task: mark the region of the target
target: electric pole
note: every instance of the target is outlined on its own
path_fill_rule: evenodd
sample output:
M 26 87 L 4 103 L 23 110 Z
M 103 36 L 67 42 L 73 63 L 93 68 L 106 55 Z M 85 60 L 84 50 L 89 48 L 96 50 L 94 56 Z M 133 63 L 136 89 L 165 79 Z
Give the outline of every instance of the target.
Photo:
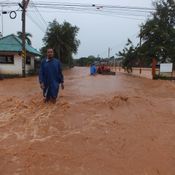
M 111 48 L 109 46 L 108 51 L 108 60 L 110 58 L 110 54 Z
M 142 28 L 140 31 L 140 43 L 139 44 L 141 49 L 142 41 Z M 139 71 L 141 75 L 142 71 L 142 59 L 140 54 L 140 71 Z
M 22 9 L 22 76 L 25 77 L 26 75 L 25 69 L 26 65 L 26 11 L 29 1 L 30 0 L 22 0 L 22 4 L 23 5 L 19 4 Z
M 1 9 L 2 9 L 1 17 L 2 27 L 2 32 L 1 30 L 2 34 L 2 38 L 3 36 L 3 5 Z

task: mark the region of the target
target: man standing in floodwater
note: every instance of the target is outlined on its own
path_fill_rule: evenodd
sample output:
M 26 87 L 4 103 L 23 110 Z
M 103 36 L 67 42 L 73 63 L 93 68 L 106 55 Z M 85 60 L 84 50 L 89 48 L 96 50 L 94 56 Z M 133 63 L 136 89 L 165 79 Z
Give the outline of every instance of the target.
M 53 49 L 49 48 L 47 51 L 47 58 L 46 58 L 42 61 L 39 73 L 39 80 L 41 89 L 43 89 L 43 94 L 45 98 L 44 101 L 46 102 L 50 101 L 54 103 L 56 103 L 57 95 L 58 97 L 59 87 L 61 83 L 61 88 L 64 89 L 64 78 L 62 73 L 61 64 L 59 60 L 55 58 L 54 57 L 54 53 Z
M 97 72 L 95 64 L 91 64 L 90 69 L 90 75 L 91 75 L 95 76 L 96 72 Z

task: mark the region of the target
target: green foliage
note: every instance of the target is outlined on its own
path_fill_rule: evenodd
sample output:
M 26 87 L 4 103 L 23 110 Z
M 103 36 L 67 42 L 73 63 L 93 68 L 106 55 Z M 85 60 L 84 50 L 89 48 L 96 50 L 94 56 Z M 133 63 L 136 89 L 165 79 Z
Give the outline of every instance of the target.
M 74 64 L 77 66 L 88 66 L 97 61 L 98 61 L 102 60 L 98 57 L 92 56 L 93 55 L 86 57 L 81 57 L 80 59 L 74 60 Z
M 41 53 L 46 56 L 46 52 L 47 48 L 53 48 L 55 51 L 56 57 L 60 58 L 61 60 L 64 64 L 68 64 L 70 65 L 72 61 L 72 54 L 76 54 L 78 50 L 79 44 L 80 46 L 80 41 L 76 38 L 79 30 L 80 29 L 76 26 L 72 26 L 70 23 L 66 22 L 62 23 L 64 24 L 59 24 L 55 19 L 54 21 L 49 23 L 49 26 L 43 40 L 45 46 L 41 49 Z
M 146 58 L 156 57 L 159 62 L 162 62 L 175 61 L 175 10 L 175 5 L 173 0 L 169 0 L 165 1 L 166 0 L 160 0 L 159 2 L 155 3 L 156 12 L 153 14 L 153 18 L 148 20 L 146 23 L 141 26 L 141 30 L 140 35 L 143 41 L 142 52 L 148 57 Z
M 139 36 L 142 40 L 142 42 L 141 46 L 139 46 L 135 47 L 135 52 L 137 53 L 137 57 L 135 57 L 134 62 L 133 64 L 133 58 L 129 56 L 129 58 L 125 56 L 124 58 L 123 56 L 123 63 L 128 65 L 131 61 L 133 65 L 137 65 L 137 63 L 141 64 L 143 66 L 150 66 L 152 61 L 152 58 L 155 57 L 159 63 L 164 62 L 171 62 L 175 63 L 175 2 L 172 0 L 160 0 L 154 3 L 155 11 L 152 15 L 152 17 L 148 19 L 145 23 L 141 25 L 141 28 Z M 125 50 L 124 54 L 129 55 L 132 49 L 131 47 L 131 49 Z M 129 59 L 130 61 L 127 60 Z
M 134 47 L 134 46 L 131 40 L 129 38 L 128 41 L 125 47 L 121 53 L 120 51 L 117 55 L 124 60 L 122 62 L 123 67 L 129 69 L 127 68 L 131 68 L 135 64 L 137 63 L 138 51 L 138 47 Z
M 29 38 L 32 38 L 32 34 L 28 33 L 27 32 L 25 36 L 26 38 L 26 42 L 30 45 L 32 45 L 31 39 Z M 22 32 L 18 31 L 17 34 L 17 35 L 22 41 Z

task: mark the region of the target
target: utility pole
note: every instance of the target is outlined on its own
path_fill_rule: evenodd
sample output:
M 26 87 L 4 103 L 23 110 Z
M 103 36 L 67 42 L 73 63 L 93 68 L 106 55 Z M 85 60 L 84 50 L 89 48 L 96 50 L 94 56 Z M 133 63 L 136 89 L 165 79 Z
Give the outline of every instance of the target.
M 26 11 L 29 1 L 30 0 L 22 0 L 22 4 L 23 5 L 19 4 L 22 9 L 22 76 L 25 77 L 26 75 L 25 69 L 26 65 Z
M 139 71 L 141 75 L 142 71 L 142 59 L 140 54 L 140 71 Z M 140 31 L 140 43 L 139 44 L 141 48 L 142 42 L 142 28 Z
M 156 58 L 153 58 L 152 61 L 152 79 L 155 79 L 156 73 L 156 66 L 157 62 Z
M 2 38 L 3 36 L 3 7 L 2 5 L 2 11 L 1 16 L 2 28 L 2 32 L 1 30 L 2 34 Z
M 108 51 L 108 60 L 110 58 L 110 54 L 111 48 L 109 46 Z
M 115 74 L 116 72 L 116 58 L 114 56 L 114 62 Z

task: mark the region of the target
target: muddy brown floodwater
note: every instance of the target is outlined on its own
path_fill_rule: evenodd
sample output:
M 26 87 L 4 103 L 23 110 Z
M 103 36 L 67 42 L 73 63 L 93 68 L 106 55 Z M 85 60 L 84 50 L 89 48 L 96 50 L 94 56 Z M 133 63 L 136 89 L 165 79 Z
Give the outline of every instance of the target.
M 74 68 L 65 72 L 65 90 L 60 92 L 60 98 L 56 105 L 43 103 L 41 91 L 38 85 L 37 77 L 32 77 L 24 79 L 11 79 L 0 81 L 0 175 L 175 175 L 175 84 L 167 81 L 155 81 L 143 78 L 137 78 L 118 73 L 117 76 L 100 76 L 90 77 L 86 68 Z

